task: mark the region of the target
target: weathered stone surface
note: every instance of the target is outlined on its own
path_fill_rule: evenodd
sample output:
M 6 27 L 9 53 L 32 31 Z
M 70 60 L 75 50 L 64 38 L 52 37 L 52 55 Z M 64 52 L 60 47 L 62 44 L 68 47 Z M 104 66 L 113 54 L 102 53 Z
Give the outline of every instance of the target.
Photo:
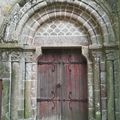
M 83 51 L 83 46 L 87 48 L 87 53 L 82 52 L 86 58 L 88 62 L 88 100 L 89 120 L 116 120 L 120 120 L 120 91 L 119 93 L 120 85 L 119 76 L 120 70 L 120 53 L 118 48 L 120 39 L 119 31 L 120 25 L 119 20 L 120 12 L 120 1 L 104 0 L 96 0 L 97 2 L 90 0 L 23 0 L 0 0 L 0 65 L 0 78 L 4 79 L 3 85 L 2 120 L 36 120 L 37 102 L 36 104 L 37 94 L 37 59 L 39 55 L 42 55 L 42 49 L 49 47 L 68 47 L 80 47 Z
M 0 78 L 9 78 L 10 76 L 9 71 L 10 73 L 9 64 L 8 62 L 7 62 L 0 62 Z
M 61 36 L 57 37 L 51 36 L 49 37 L 41 37 L 35 38 L 35 41 L 34 42 L 36 46 L 40 46 L 39 45 L 44 47 L 51 46 L 62 46 L 60 47 L 65 46 L 83 46 L 81 45 L 85 46 L 88 45 L 87 37 L 85 36 Z
M 1 115 L 2 120 L 9 120 L 10 113 L 9 109 L 10 111 L 10 98 L 9 100 L 10 92 L 10 80 L 9 79 L 5 79 L 3 82 L 3 90 L 2 94 L 3 92 L 2 102 L 3 106 L 2 107 L 2 117 Z
M 113 62 L 109 61 L 107 63 L 107 88 L 108 94 L 107 92 L 108 98 L 108 116 L 109 120 L 114 120 L 114 116 L 115 118 L 114 113 L 115 109 L 114 102 L 114 97 L 113 84 L 113 70 L 112 63 Z
M 19 67 L 20 67 L 18 62 L 13 62 L 12 65 L 12 74 L 10 82 L 11 82 L 10 89 L 11 89 L 10 94 L 10 118 L 13 120 L 19 119 L 18 118 L 18 111 L 17 113 L 18 107 L 18 100 L 19 96 L 18 92 L 18 88 L 19 74 L 20 76 L 19 71 Z

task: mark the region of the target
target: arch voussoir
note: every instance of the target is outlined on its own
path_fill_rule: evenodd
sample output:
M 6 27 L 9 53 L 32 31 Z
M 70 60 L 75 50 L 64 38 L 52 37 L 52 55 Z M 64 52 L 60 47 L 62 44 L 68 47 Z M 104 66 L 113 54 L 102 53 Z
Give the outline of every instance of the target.
M 91 40 L 90 44 L 99 44 L 104 45 L 109 43 L 113 43 L 114 39 L 115 41 L 114 35 L 113 28 L 112 30 L 111 22 L 105 11 L 101 8 L 99 4 L 93 1 L 89 1 L 88 4 L 86 0 L 79 1 L 77 0 L 73 1 L 69 0 L 62 0 L 44 1 L 38 0 L 32 4 L 29 2 L 24 5 L 20 10 L 18 13 L 18 14 L 20 17 L 19 21 L 17 22 L 15 31 L 16 37 L 19 41 L 19 43 L 23 43 L 21 42 L 24 41 L 22 35 L 24 36 L 24 33 L 21 31 L 24 31 L 28 36 L 33 37 L 34 39 L 34 34 L 39 27 L 43 24 L 51 19 L 55 19 L 59 16 L 60 19 L 65 19 L 68 17 L 73 20 L 82 24 L 86 29 L 90 36 L 89 37 L 90 41 Z M 9 35 L 7 38 L 6 36 L 6 42 L 8 38 L 9 40 Z M 35 29 L 32 32 L 31 28 Z M 26 25 L 30 26 L 28 27 L 26 29 Z M 8 29 L 9 31 L 10 27 L 10 25 Z M 28 34 L 27 31 L 29 31 L 29 35 Z M 94 39 L 91 38 L 96 38 L 96 40 Z

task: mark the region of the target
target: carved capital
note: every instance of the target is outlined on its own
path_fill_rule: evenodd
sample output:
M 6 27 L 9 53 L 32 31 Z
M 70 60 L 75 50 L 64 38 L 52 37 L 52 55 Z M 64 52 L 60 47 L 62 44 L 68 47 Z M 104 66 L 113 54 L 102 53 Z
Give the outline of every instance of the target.
M 9 20 L 5 18 L 3 21 L 3 22 L 0 28 L 0 43 L 4 43 L 5 42 L 4 38 L 5 40 L 6 27 L 7 29 L 8 22 Z
M 19 61 L 21 58 L 21 54 L 22 56 L 21 52 L 19 52 L 13 51 L 10 56 L 11 56 L 11 61 Z
M 107 60 L 114 60 L 119 59 L 119 51 L 117 50 L 106 50 L 106 52 L 105 52 Z
M 40 55 L 42 54 L 42 50 L 41 47 L 36 47 L 36 53 L 35 51 L 36 57 L 36 58 Z
M 100 57 L 102 60 L 102 56 L 103 58 L 105 53 L 104 51 L 99 51 L 95 50 L 97 51 L 92 51 L 93 58 L 94 57 Z
M 26 52 L 24 53 L 25 57 L 25 61 L 30 62 L 31 62 L 35 61 L 34 56 L 35 58 L 35 54 L 32 52 Z
M 0 61 L 9 61 L 9 57 L 10 51 L 5 51 L 1 50 L 0 53 Z

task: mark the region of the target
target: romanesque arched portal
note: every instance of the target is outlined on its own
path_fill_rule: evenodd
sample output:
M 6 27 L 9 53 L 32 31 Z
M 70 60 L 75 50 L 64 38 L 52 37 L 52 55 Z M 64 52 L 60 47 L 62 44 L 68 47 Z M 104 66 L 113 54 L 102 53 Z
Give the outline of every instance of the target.
M 94 120 L 116 119 L 117 109 L 117 99 L 115 89 L 118 74 L 117 69 L 118 57 L 117 42 L 107 10 L 98 3 L 94 1 L 80 0 L 82 1 L 76 0 L 75 1 L 69 0 L 45 0 L 47 1 L 36 0 L 38 1 L 28 2 L 21 8 L 18 4 L 14 7 L 12 17 L 11 15 L 10 21 L 5 30 L 4 39 L 2 42 L 12 48 L 9 51 L 9 57 L 8 59 L 10 71 L 10 90 L 9 111 L 8 111 L 10 118 L 14 120 L 19 119 L 36 119 L 37 113 L 37 88 L 38 78 L 37 74 L 38 58 L 43 55 L 43 50 L 49 48 L 53 49 L 58 48 L 62 49 L 69 48 L 75 49 L 80 48 L 83 55 L 87 58 L 88 70 L 87 74 L 88 84 L 87 83 L 88 91 L 88 119 L 91 120 L 96 119 Z M 16 104 L 19 101 L 20 104 L 17 107 Z M 18 89 L 15 91 L 16 87 Z M 18 96 L 16 100 L 16 95 Z M 7 54 L 7 52 L 4 53 Z

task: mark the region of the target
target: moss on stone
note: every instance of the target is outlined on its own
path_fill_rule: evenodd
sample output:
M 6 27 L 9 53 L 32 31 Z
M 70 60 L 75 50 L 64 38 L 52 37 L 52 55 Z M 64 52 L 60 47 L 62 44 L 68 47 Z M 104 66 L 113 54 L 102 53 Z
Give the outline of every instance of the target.
M 17 112 L 18 108 L 18 91 L 19 87 L 18 89 L 19 74 L 19 63 L 18 62 L 14 62 L 12 65 L 12 73 L 11 78 L 12 76 L 11 83 L 11 95 L 10 102 L 11 100 L 11 104 L 10 108 L 11 106 L 10 111 L 11 109 L 10 114 L 10 119 L 13 120 L 18 120 L 18 110 Z
M 30 100 L 30 93 L 31 85 L 31 81 L 26 81 L 25 84 L 25 118 L 30 118 L 32 114 L 31 113 L 32 110 Z
M 114 97 L 113 84 L 113 69 L 112 64 L 109 60 L 109 62 L 107 62 L 107 88 L 108 94 L 107 92 L 108 98 L 108 105 L 107 103 L 108 109 L 107 107 L 108 111 L 108 119 L 110 120 L 114 120 Z
M 20 119 L 24 119 L 24 110 L 18 110 L 18 118 Z
M 101 120 L 101 115 L 100 111 L 97 111 L 96 114 L 96 120 Z
M 3 93 L 2 97 L 3 95 L 2 100 L 2 120 L 9 120 L 9 87 L 10 81 L 9 80 L 5 80 L 4 82 L 3 80 Z
M 6 62 L 0 62 L 0 78 L 9 78 L 9 69 Z

